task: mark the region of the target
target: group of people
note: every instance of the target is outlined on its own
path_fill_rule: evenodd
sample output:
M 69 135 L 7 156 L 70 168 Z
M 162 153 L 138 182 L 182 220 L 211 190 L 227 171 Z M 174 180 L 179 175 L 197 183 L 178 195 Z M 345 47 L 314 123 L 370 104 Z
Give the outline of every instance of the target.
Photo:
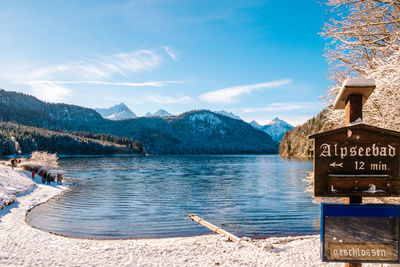
M 64 176 L 60 173 L 55 174 L 57 175 L 52 174 L 46 170 L 44 169 L 39 169 L 38 167 L 34 167 L 32 171 L 32 179 L 36 178 L 35 177 L 35 174 L 38 174 L 42 179 L 42 184 L 46 184 L 45 183 L 50 186 L 51 182 L 57 182 L 58 185 L 62 185 L 63 177 Z M 10 160 L 11 166 L 12 168 L 17 167 L 18 164 L 21 163 L 21 159 L 12 159 Z
M 17 166 L 18 163 L 21 163 L 21 159 L 11 159 L 11 165 L 12 169 Z
M 55 176 L 49 172 L 48 172 L 44 170 L 40 170 L 38 173 L 39 177 L 40 175 L 42 179 L 42 184 L 46 184 L 45 183 L 50 186 L 51 182 L 57 182 L 58 185 L 62 185 L 63 178 L 62 174 L 58 173 Z M 32 172 L 32 179 L 34 179 L 36 173 L 34 169 Z

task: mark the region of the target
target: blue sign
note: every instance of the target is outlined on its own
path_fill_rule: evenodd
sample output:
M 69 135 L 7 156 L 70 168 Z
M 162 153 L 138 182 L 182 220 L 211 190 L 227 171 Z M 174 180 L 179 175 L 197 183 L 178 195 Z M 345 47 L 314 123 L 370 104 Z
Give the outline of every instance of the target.
M 363 263 L 361 262 L 390 263 L 399 263 L 399 232 L 400 205 L 370 204 L 353 204 L 349 205 L 343 204 L 333 204 L 323 203 L 321 206 L 321 257 L 322 261 Z

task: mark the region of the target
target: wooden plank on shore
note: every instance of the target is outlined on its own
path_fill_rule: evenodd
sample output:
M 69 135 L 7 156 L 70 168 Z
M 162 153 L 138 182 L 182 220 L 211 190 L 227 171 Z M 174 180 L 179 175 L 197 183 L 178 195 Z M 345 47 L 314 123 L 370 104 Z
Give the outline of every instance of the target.
M 191 220 L 196 222 L 201 225 L 204 226 L 209 229 L 218 234 L 222 234 L 226 236 L 230 240 L 234 242 L 238 242 L 240 239 L 240 238 L 208 222 L 202 219 L 194 214 L 189 214 L 191 215 L 188 215 Z

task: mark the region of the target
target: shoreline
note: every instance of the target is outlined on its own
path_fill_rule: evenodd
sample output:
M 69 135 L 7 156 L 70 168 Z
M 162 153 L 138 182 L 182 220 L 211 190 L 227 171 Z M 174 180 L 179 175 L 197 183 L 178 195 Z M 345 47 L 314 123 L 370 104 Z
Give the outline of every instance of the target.
M 201 156 L 277 156 L 281 157 L 285 159 L 289 159 L 303 161 L 311 161 L 312 159 L 305 158 L 287 157 L 282 156 L 277 153 L 269 153 L 267 154 L 92 154 L 94 155 L 88 154 L 57 154 L 57 158 L 90 158 L 113 157 L 136 157 L 159 156 L 172 156 L 170 157 L 177 156 L 194 156 L 192 157 Z M 0 160 L 8 160 L 14 158 L 27 158 L 31 157 L 31 154 L 17 154 L 12 155 L 0 156 Z
M 145 154 L 147 155 L 141 154 L 92 154 L 94 155 L 88 154 L 57 154 L 58 159 L 59 158 L 91 158 L 110 157 L 144 157 L 149 155 Z M 13 155 L 1 156 L 0 159 L 1 160 L 16 158 L 30 158 L 32 154 L 20 154 L 16 155 Z
M 226 237 L 214 234 L 186 237 L 147 239 L 85 239 L 62 236 L 34 228 L 24 221 L 27 211 L 57 196 L 69 188 L 62 189 L 58 187 L 36 184 L 32 190 L 17 195 L 14 203 L 0 210 L 0 266 L 142 266 L 210 266 L 214 265 L 233 266 L 342 266 L 342 263 L 322 263 L 319 258 L 319 235 L 272 237 L 261 239 L 250 240 L 243 239 L 237 243 L 229 242 Z M 8 175 L 16 175 L 21 180 L 21 173 L 25 173 L 25 182 L 32 181 L 25 172 L 1 167 L 0 172 L 7 171 Z M 368 264 L 364 266 L 380 266 Z
M 40 230 L 40 231 L 67 238 L 87 240 L 116 240 L 114 241 L 123 240 L 155 240 L 159 239 L 178 238 L 188 238 L 202 236 L 206 236 L 215 234 L 211 229 L 209 233 L 190 235 L 175 236 L 165 237 L 140 237 L 134 238 L 136 237 L 116 238 L 96 238 L 90 237 L 72 236 L 65 234 L 58 233 L 49 231 L 36 227 L 29 223 L 29 220 L 27 219 L 28 213 L 32 211 L 35 208 L 52 200 L 53 199 L 58 197 L 70 189 L 66 188 L 56 195 L 28 209 L 25 214 L 25 220 L 24 218 L 25 223 L 34 229 Z M 250 238 L 245 236 L 240 239 L 250 239 L 255 241 L 260 240 L 264 240 L 270 238 L 276 238 L 297 237 L 301 237 L 319 235 L 318 233 L 294 233 L 290 234 L 277 234 L 273 235 L 256 237 Z M 196 223 L 195 221 L 190 223 Z

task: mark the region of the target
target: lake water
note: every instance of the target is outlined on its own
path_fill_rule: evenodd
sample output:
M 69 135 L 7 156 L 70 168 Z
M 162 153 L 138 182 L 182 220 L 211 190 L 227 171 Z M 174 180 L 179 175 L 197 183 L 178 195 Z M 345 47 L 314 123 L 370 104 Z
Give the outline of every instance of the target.
M 209 233 L 207 229 L 189 220 L 187 214 L 196 214 L 206 220 L 238 236 L 261 237 L 275 235 L 306 234 L 318 232 L 313 226 L 319 219 L 319 206 L 312 203 L 312 197 L 304 191 L 306 184 L 301 180 L 306 176 L 306 172 L 312 170 L 312 162 L 289 160 L 273 155 L 249 156 L 165 156 L 131 157 L 77 158 L 60 159 L 59 168 L 64 171 L 64 178 L 72 184 L 71 190 L 33 209 L 27 217 L 30 224 L 40 229 L 69 236 L 95 238 L 142 238 L 188 236 Z

